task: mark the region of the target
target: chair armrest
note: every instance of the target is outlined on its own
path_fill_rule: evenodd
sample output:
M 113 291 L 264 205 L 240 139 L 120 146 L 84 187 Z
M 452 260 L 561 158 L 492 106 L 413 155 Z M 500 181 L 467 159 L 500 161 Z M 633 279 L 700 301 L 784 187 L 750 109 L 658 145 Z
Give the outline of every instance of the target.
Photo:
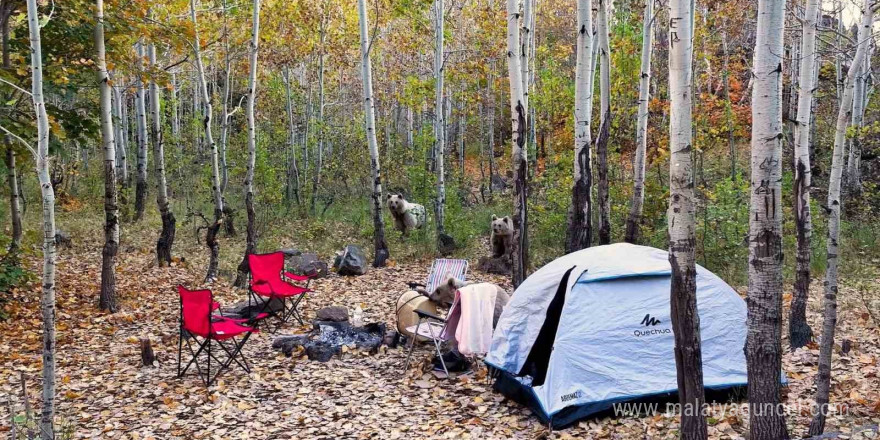
M 442 322 L 446 322 L 446 320 L 445 319 L 431 313 L 416 309 L 412 311 L 421 319 L 433 319 Z
M 305 281 L 309 280 L 314 276 L 304 275 L 298 275 L 291 272 L 284 272 L 284 277 L 296 281 Z

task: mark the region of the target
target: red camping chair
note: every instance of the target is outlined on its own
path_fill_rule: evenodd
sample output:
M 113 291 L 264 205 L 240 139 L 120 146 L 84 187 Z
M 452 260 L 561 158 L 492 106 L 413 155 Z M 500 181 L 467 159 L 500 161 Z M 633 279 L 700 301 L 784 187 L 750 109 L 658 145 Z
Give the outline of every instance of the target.
M 284 271 L 284 255 L 281 251 L 267 254 L 248 254 L 250 274 L 249 302 L 252 298 L 258 304 L 262 304 L 259 312 L 265 312 L 279 319 L 282 323 L 286 323 L 291 317 L 295 317 L 301 326 L 303 324 L 302 316 L 297 307 L 307 293 L 312 291 L 309 288 L 295 285 L 285 279 L 296 281 L 310 281 L 313 276 L 302 276 Z M 274 310 L 270 307 L 270 303 L 273 299 L 281 302 L 282 306 L 281 310 Z
M 209 290 L 189 290 L 178 284 L 180 303 L 180 322 L 177 375 L 181 378 L 194 363 L 198 374 L 208 387 L 223 372 L 229 368 L 233 361 L 249 373 L 250 369 L 241 349 L 252 334 L 259 331 L 252 327 L 244 325 L 248 320 L 213 315 L 214 311 L 219 309 L 219 304 L 213 300 L 213 293 Z M 182 367 L 182 356 L 184 339 L 192 357 L 186 365 Z M 219 346 L 226 357 L 225 361 L 220 359 L 216 348 L 212 350 L 213 345 Z M 206 366 L 204 370 L 199 362 L 199 356 L 206 352 Z M 212 359 L 220 365 L 212 376 L 211 369 Z

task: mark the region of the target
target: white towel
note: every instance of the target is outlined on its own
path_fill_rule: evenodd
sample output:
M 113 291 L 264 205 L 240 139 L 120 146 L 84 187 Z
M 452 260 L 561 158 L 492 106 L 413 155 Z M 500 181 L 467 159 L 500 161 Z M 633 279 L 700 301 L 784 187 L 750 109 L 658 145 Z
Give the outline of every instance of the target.
M 494 307 L 496 298 L 497 290 L 495 285 L 488 283 L 480 283 L 462 287 L 456 292 L 455 299 L 447 318 L 447 325 L 444 331 L 444 336 L 448 333 L 453 333 L 458 344 L 458 348 L 461 353 L 467 355 L 484 354 L 488 352 L 492 340 Z

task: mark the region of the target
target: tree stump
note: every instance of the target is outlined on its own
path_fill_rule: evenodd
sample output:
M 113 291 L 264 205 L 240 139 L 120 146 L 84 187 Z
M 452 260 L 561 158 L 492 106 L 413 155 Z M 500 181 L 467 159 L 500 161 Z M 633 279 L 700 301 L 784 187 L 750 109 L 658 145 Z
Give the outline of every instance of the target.
M 141 355 L 142 361 L 143 366 L 153 366 L 156 359 L 154 352 L 151 345 L 151 340 L 148 338 L 140 338 Z

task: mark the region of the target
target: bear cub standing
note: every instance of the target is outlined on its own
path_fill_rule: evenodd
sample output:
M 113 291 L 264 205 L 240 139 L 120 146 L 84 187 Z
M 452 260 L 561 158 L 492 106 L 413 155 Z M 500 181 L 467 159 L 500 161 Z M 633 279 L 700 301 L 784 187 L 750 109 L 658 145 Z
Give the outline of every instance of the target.
M 387 197 L 387 205 L 395 224 L 395 228 L 402 232 L 406 237 L 411 229 L 420 229 L 426 223 L 426 211 L 423 205 L 407 202 L 403 196 L 395 194 L 389 194 Z
M 491 236 L 492 258 L 497 258 L 505 256 L 510 252 L 513 230 L 512 221 L 510 217 L 499 218 L 493 215 L 491 225 Z

